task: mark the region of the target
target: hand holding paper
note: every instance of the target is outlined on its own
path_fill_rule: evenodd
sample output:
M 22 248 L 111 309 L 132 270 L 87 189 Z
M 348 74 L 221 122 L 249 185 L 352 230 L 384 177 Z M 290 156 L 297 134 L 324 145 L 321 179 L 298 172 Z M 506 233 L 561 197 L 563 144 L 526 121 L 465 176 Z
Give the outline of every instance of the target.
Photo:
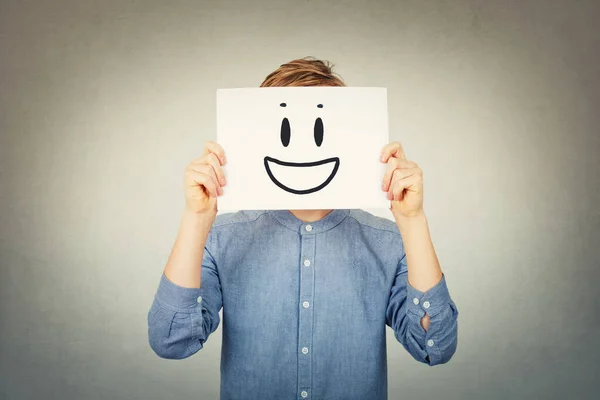
M 406 217 L 411 217 L 423 213 L 423 176 L 422 171 L 415 162 L 407 160 L 401 143 L 394 142 L 389 144 L 383 148 L 381 155 L 381 162 L 386 163 L 387 167 L 383 180 L 382 187 L 383 191 L 387 192 L 389 200 L 392 200 L 391 209 L 394 214 Z
M 205 146 L 202 156 L 194 160 L 186 167 L 185 174 L 185 187 L 186 209 L 187 211 L 198 214 L 207 212 L 216 215 L 217 207 L 217 197 L 223 193 L 222 187 L 226 185 L 226 178 L 221 166 L 225 165 L 226 161 L 223 149 L 219 144 L 208 141 Z

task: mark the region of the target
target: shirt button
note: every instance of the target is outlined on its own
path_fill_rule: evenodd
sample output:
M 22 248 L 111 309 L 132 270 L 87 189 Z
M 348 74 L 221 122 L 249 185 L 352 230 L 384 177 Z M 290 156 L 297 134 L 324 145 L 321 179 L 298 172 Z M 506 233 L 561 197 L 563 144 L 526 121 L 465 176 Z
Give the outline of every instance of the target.
M 302 390 L 301 395 L 302 398 L 306 398 L 308 395 L 309 394 L 305 391 L 303 391 Z
M 430 303 L 427 301 L 426 300 L 423 304 L 423 307 L 427 309 L 428 308 L 430 307 Z
M 417 305 L 419 304 L 419 300 L 418 298 L 414 298 L 413 301 L 414 304 Z
M 308 301 L 304 301 L 303 303 L 303 307 L 306 308 L 310 307 L 309 306 L 309 302 Z
M 430 347 L 433 347 L 434 343 L 434 341 L 430 339 L 430 340 L 427 341 L 427 345 Z
M 310 260 L 306 259 L 304 262 L 304 266 L 309 267 L 311 264 Z
M 308 349 L 307 347 L 303 347 L 302 349 L 302 353 L 305 354 L 307 354 L 309 350 Z
M 305 226 L 306 231 L 311 232 L 312 230 L 312 226 L 310 225 L 306 225 L 306 228 Z
M 196 300 L 197 300 L 197 303 L 201 303 L 202 301 L 202 296 L 198 296 Z

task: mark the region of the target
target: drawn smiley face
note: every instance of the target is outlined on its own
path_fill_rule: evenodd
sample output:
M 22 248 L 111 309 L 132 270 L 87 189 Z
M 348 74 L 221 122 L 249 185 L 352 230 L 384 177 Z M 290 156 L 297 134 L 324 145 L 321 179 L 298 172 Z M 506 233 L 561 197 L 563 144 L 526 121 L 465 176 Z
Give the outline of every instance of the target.
M 338 171 L 340 163 L 339 157 L 332 157 L 316 161 L 300 162 L 291 162 L 279 160 L 269 156 L 264 156 L 264 163 L 265 169 L 272 182 L 280 188 L 290 193 L 300 195 L 313 193 L 321 190 L 327 186 L 333 179 Z M 277 169 L 284 168 L 292 168 L 302 172 L 319 172 L 310 174 L 311 177 L 315 177 L 316 180 L 300 187 L 296 186 L 290 182 L 284 183 L 284 173 L 278 178 L 275 173 Z M 288 118 L 284 117 L 281 124 L 280 135 L 280 139 L 283 146 L 289 147 L 292 137 L 292 130 Z M 324 127 L 322 118 L 318 117 L 315 121 L 314 126 L 314 141 L 317 148 L 322 145 L 324 138 Z M 279 107 L 286 107 L 287 103 L 281 103 Z M 318 104 L 317 108 L 323 108 L 323 104 Z M 317 169 L 320 171 L 312 171 Z

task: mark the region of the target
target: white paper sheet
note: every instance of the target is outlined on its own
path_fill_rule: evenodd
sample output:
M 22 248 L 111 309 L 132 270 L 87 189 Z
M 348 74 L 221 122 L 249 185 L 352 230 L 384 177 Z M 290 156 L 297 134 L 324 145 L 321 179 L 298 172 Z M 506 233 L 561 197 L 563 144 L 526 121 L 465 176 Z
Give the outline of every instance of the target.
M 297 209 L 388 208 L 389 202 L 381 188 L 385 165 L 379 161 L 381 149 L 389 142 L 387 104 L 387 92 L 385 88 L 329 87 L 279 87 L 265 88 L 221 89 L 217 91 L 217 142 L 224 148 L 228 164 L 223 168 L 228 182 L 218 202 L 218 210 Z

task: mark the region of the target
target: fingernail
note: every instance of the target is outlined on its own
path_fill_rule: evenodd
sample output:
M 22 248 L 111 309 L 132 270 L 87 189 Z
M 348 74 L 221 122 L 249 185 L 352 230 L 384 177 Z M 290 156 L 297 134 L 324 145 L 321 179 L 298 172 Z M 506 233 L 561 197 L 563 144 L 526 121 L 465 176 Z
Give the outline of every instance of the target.
M 223 195 L 224 192 L 222 188 L 220 186 L 218 189 L 218 193 L 219 195 Z

